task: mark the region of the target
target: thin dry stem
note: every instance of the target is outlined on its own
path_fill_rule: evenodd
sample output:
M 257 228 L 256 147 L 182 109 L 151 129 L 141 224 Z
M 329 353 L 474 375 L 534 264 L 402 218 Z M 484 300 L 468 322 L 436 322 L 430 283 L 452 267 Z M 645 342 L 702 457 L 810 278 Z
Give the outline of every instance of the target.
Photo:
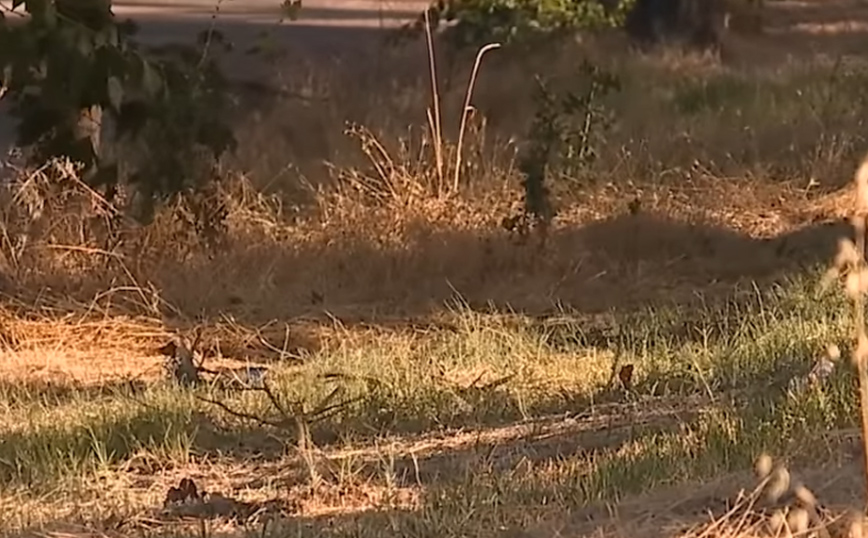
M 463 142 L 467 119 L 471 110 L 470 103 L 477 76 L 483 55 L 489 51 L 499 48 L 502 45 L 498 43 L 491 43 L 481 48 L 477 54 L 474 65 L 467 88 L 460 124 L 456 153 L 456 158 L 453 182 L 453 193 L 458 193 L 460 174 Z
M 432 96 L 433 118 L 433 125 L 431 122 L 431 114 L 429 111 L 429 126 L 432 131 L 433 144 L 435 156 L 435 162 L 438 179 L 438 194 L 442 195 L 442 189 L 444 180 L 443 175 L 443 166 L 444 168 L 442 141 L 442 121 L 440 109 L 440 98 L 438 86 L 435 54 L 428 10 L 425 10 L 424 15 L 426 41 L 429 63 Z

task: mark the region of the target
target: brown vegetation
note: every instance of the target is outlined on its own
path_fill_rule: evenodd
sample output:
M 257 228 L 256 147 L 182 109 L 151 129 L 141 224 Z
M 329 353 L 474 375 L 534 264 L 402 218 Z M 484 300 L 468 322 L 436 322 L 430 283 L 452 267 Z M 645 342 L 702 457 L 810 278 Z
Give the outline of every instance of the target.
M 464 144 L 453 145 L 473 58 L 456 57 L 440 69 L 445 141 L 432 138 L 424 120 L 430 100 L 422 49 L 381 55 L 378 71 L 292 65 L 293 95 L 307 93 L 322 100 L 279 98 L 239 127 L 246 141 L 233 170 L 209 192 L 173 200 L 146 227 L 127 220 L 124 205 L 111 206 L 81 182 L 70 164 L 56 161 L 38 170 L 18 170 L 0 193 L 0 347 L 0 486 L 0 535 L 73 535 L 303 533 L 331 536 L 441 535 L 759 536 L 773 517 L 759 509 L 762 489 L 734 504 L 739 488 L 753 489 L 744 464 L 766 450 L 786 455 L 821 502 L 823 521 L 835 520 L 861 496 L 850 372 L 814 392 L 793 396 L 779 387 L 828 345 L 850 341 L 840 303 L 804 291 L 836 254 L 837 239 L 848 236 L 855 192 L 847 184 L 864 149 L 864 59 L 847 53 L 852 35 L 798 34 L 812 24 L 830 25 L 826 3 L 769 2 L 767 34 L 731 37 L 720 58 L 669 49 L 638 55 L 613 36 L 547 44 L 544 52 L 493 51 L 483 60 Z M 598 147 L 599 158 L 579 175 L 552 181 L 558 212 L 545 237 L 508 231 L 503 224 L 522 202 L 515 157 L 534 109 L 530 66 L 549 72 L 562 89 L 581 83 L 573 68 L 579 51 L 622 76 L 624 90 L 605 103 L 619 118 Z M 344 396 L 334 415 L 292 423 L 267 392 L 164 388 L 159 346 L 175 333 L 200 336 L 198 349 L 212 370 L 266 364 L 282 402 L 306 416 Z M 186 523 L 162 501 L 186 477 L 211 494 L 191 496 L 244 509 L 244 522 L 225 517 Z M 836 9 L 858 27 L 862 8 L 836 1 Z M 458 193 L 449 182 L 457 150 L 463 153 Z M 437 169 L 435 144 L 446 162 L 445 174 Z

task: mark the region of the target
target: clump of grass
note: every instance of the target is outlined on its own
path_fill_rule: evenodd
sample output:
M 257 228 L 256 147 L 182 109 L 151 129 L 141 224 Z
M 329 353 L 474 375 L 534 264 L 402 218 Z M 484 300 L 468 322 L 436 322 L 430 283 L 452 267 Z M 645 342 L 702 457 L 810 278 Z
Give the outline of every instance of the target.
M 838 250 L 832 266 L 820 281 L 824 289 L 837 280 L 841 281 L 844 294 L 852 303 L 852 311 L 847 323 L 852 332 L 851 363 L 855 366 L 856 382 L 840 369 L 824 372 L 825 386 L 812 388 L 799 394 L 790 390 L 776 418 L 760 429 L 783 440 L 802 438 L 812 430 L 831 431 L 852 426 L 856 416 L 860 425 L 862 456 L 868 465 L 868 342 L 864 316 L 864 296 L 868 290 L 868 270 L 865 259 L 866 228 L 868 224 L 868 156 L 862 160 L 855 174 L 850 221 L 853 227 L 853 238 L 843 237 L 838 240 Z M 861 535 L 865 526 L 864 507 L 868 500 L 868 493 L 863 493 L 863 507 L 841 524 L 839 514 L 821 513 L 814 493 L 800 482 L 793 480 L 787 467 L 781 463 L 773 468 L 771 458 L 764 452 L 757 458 L 756 469 L 761 482 L 754 495 L 763 492 L 774 509 L 767 517 L 759 520 L 774 534 L 800 535 L 810 532 L 823 537 L 840 534 Z M 738 507 L 741 514 L 729 513 L 730 518 L 714 522 L 710 527 L 721 526 L 736 534 L 745 531 L 745 514 L 752 513 L 756 497 L 750 503 Z M 776 449 L 792 455 L 796 451 L 786 443 L 775 445 L 766 439 L 764 450 Z M 830 345 L 828 361 L 830 369 L 841 355 L 836 345 Z M 863 464 L 862 488 L 868 487 L 868 466 Z M 858 398 L 853 392 L 854 383 L 857 388 Z M 849 499 L 848 503 L 851 507 L 855 500 Z
M 345 443 L 368 444 L 384 436 L 405 436 L 438 430 L 442 436 L 468 426 L 482 431 L 564 415 L 575 417 L 577 424 L 604 422 L 614 433 L 587 432 L 575 434 L 598 448 L 578 457 L 583 464 L 548 485 L 574 481 L 584 484 L 583 503 L 642 490 L 662 482 L 694 479 L 737 468 L 761 447 L 788 447 L 787 439 L 815 440 L 813 431 L 849 426 L 853 404 L 843 377 L 816 392 L 794 398 L 787 397 L 787 378 L 768 386 L 769 377 L 782 369 L 807 368 L 818 347 L 809 344 L 838 338 L 843 330 L 840 323 L 829 323 L 827 308 L 815 308 L 806 317 L 795 306 L 812 299 L 798 292 L 779 292 L 738 308 L 739 317 L 725 320 L 713 310 L 698 318 L 694 311 L 671 312 L 651 311 L 626 322 L 608 351 L 581 339 L 579 320 L 566 328 L 579 337 L 565 344 L 552 338 L 552 332 L 533 320 L 457 309 L 452 330 L 343 331 L 300 366 L 275 367 L 269 375 L 270 387 L 281 400 L 311 410 L 337 390 L 335 401 L 348 402 L 325 419 L 308 425 L 312 450 L 334 451 Z M 244 417 L 256 417 L 275 425 L 283 419 L 264 393 L 224 391 L 215 387 L 189 393 L 157 388 L 138 394 L 119 389 L 116 393 L 83 392 L 48 402 L 36 392 L 23 390 L 6 392 L 3 405 L 14 419 L 0 427 L 0 453 L 13 483 L 45 483 L 85 473 L 99 465 L 117 466 L 141 451 L 170 454 L 177 459 L 229 450 L 220 446 L 240 443 L 267 454 L 298 441 L 296 424 L 275 428 Z M 635 365 L 633 385 L 626 391 L 612 382 L 612 371 L 626 363 Z M 673 333 L 662 324 L 666 319 L 674 326 L 690 323 L 698 336 Z M 750 395 L 751 405 L 727 403 L 742 394 Z M 793 345 L 792 334 L 803 334 L 806 340 Z M 551 491 L 530 481 L 526 488 Z M 208 403 L 217 400 L 236 413 Z
M 82 185 L 65 164 L 31 174 L 27 171 L 3 192 L 2 213 L 7 236 L 3 241 L 4 269 L 28 301 L 45 298 L 44 289 L 86 303 L 96 297 L 114 309 L 157 316 L 216 318 L 227 312 L 262 322 L 328 311 L 339 316 L 359 310 L 402 308 L 414 315 L 426 315 L 457 288 L 473 305 L 494 297 L 519 309 L 540 311 L 561 300 L 603 309 L 627 299 L 615 296 L 623 281 L 607 266 L 607 249 L 589 245 L 593 239 L 581 231 L 587 223 L 620 217 L 627 196 L 657 201 L 656 209 L 679 223 L 712 216 L 734 220 L 748 236 L 766 232 L 748 221 L 761 221 L 767 198 L 757 192 L 779 178 L 810 181 L 826 164 L 839 162 L 858 141 L 851 130 L 860 109 L 844 107 L 839 88 L 852 97 L 856 83 L 843 77 L 830 77 L 819 66 L 801 79 L 786 70 L 747 84 L 744 72 L 725 73 L 756 90 L 750 97 L 724 83 L 710 93 L 724 95 L 690 117 L 675 112 L 682 85 L 651 60 L 622 59 L 602 65 L 626 80 L 610 108 L 617 111 L 617 129 L 606 130 L 606 144 L 578 144 L 578 154 L 597 155 L 587 174 L 599 180 L 599 188 L 565 187 L 551 234 L 555 241 L 545 256 L 532 256 L 500 227 L 509 221 L 511 204 L 520 197 L 513 144 L 501 143 L 511 134 L 492 131 L 499 112 L 486 107 L 496 96 L 482 88 L 500 75 L 487 72 L 458 96 L 464 137 L 457 146 L 445 134 L 382 133 L 372 128 L 354 130 L 369 158 L 360 167 L 333 165 L 334 183 L 305 191 L 314 204 L 300 207 L 253 189 L 248 178 L 235 177 L 201 198 L 177 198 L 160 212 L 152 225 L 140 229 L 119 217 L 124 207 L 110 207 Z M 794 150 L 811 160 L 783 173 L 773 167 L 792 158 L 779 159 L 780 124 L 800 133 Z M 658 300 L 654 291 L 697 271 L 663 263 L 642 272 L 654 281 L 640 287 Z M 731 183 L 729 176 L 757 177 L 756 183 L 741 190 L 739 203 L 731 203 L 732 191 L 701 198 L 689 192 Z M 652 187 L 640 180 L 659 175 L 661 169 L 693 178 L 677 189 Z M 648 135 L 666 118 L 682 136 L 676 139 Z M 458 174 L 465 188 L 453 194 L 449 184 Z M 804 199 L 801 189 L 785 189 L 788 200 Z M 589 281 L 609 284 L 609 290 L 585 290 Z M 513 91 L 531 95 L 530 81 L 522 81 Z M 472 89 L 477 108 L 465 107 Z M 630 264 L 612 260 L 619 269 L 631 270 Z M 552 213 L 543 203 L 538 209 L 543 215 Z M 105 280 L 112 282 L 113 293 L 106 293 Z M 702 71 L 695 77 L 703 81 L 711 75 Z M 510 109 L 500 116 L 523 116 Z M 816 142 L 818 132 L 825 133 L 824 143 Z M 810 114 L 800 93 L 809 97 Z M 593 116 L 579 113 L 576 123 Z M 42 207 L 39 219 L 29 210 Z M 546 170 L 527 170 L 535 177 Z M 686 294 L 694 282 L 682 284 Z M 279 293 L 286 301 L 271 301 Z

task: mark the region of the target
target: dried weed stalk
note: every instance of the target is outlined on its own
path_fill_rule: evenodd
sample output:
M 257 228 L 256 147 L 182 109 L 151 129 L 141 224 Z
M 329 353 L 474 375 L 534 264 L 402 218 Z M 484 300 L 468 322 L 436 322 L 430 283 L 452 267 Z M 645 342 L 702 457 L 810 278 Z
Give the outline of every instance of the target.
M 763 454 L 755 461 L 754 471 L 758 481 L 754 488 L 748 493 L 741 491 L 727 512 L 709 522 L 698 525 L 679 535 L 685 538 L 701 538 L 763 536 L 787 537 L 800 536 L 813 536 L 817 538 L 828 538 L 840 535 L 842 518 L 830 517 L 829 513 L 819 505 L 813 493 L 788 471 L 785 465 L 774 462 L 770 456 Z
M 865 259 L 866 226 L 868 226 L 868 156 L 866 156 L 855 175 L 855 197 L 851 222 L 854 232 L 854 239 L 844 238 L 840 240 L 837 255 L 825 278 L 825 283 L 842 278 L 844 291 L 853 304 L 854 312 L 854 334 L 856 346 L 852 356 L 852 360 L 857 370 L 860 396 L 861 422 L 863 444 L 864 470 L 868 473 L 868 333 L 866 333 L 864 313 L 864 296 L 868 289 L 868 266 Z M 865 485 L 866 489 L 865 503 L 868 508 L 868 474 L 866 475 Z
M 762 454 L 755 463 L 754 471 L 760 481 L 752 496 L 754 500 L 752 505 L 772 510 L 765 522 L 774 536 L 806 535 L 810 533 L 819 538 L 830 538 L 829 526 L 837 520 L 829 517 L 821 507 L 812 491 L 792 475 L 784 464 L 775 464 L 770 456 Z
M 440 98 L 437 81 L 436 63 L 430 22 L 428 9 L 424 13 L 426 44 L 429 62 L 430 78 L 432 89 L 432 99 L 433 113 L 429 108 L 428 113 L 429 126 L 434 143 L 434 148 L 436 168 L 438 181 L 438 193 L 442 193 L 443 181 L 443 164 L 444 162 L 442 152 L 443 147 L 442 140 L 442 119 L 440 109 Z
M 279 390 L 279 386 L 274 386 L 264 379 L 260 379 L 254 385 L 241 387 L 242 391 L 262 393 L 270 405 L 273 415 L 276 411 L 276 417 L 262 416 L 233 408 L 223 401 L 209 397 L 197 396 L 200 401 L 218 408 L 234 418 L 254 423 L 273 431 L 274 437 L 288 443 L 294 443 L 298 454 L 305 465 L 308 475 L 308 485 L 314 490 L 323 482 L 319 467 L 319 451 L 312 437 L 311 427 L 318 423 L 332 418 L 359 401 L 361 397 L 347 397 L 343 386 L 337 385 L 312 408 L 300 399 L 290 399 Z M 327 382 L 340 376 L 326 374 L 318 377 L 323 381 Z
M 442 123 L 441 98 L 438 86 L 438 80 L 433 39 L 428 10 L 423 13 L 431 88 L 432 108 L 427 110 L 427 116 L 430 133 L 433 143 L 433 147 L 437 185 L 436 190 L 438 197 L 442 198 L 445 194 L 444 164 L 445 160 Z M 480 48 L 477 53 L 474 64 L 466 90 L 464 103 L 461 114 L 458 138 L 455 150 L 455 160 L 452 187 L 448 194 L 456 194 L 459 189 L 460 174 L 462 161 L 462 150 L 468 118 L 473 110 L 471 103 L 473 92 L 483 56 L 488 52 L 500 47 L 501 43 L 490 43 Z
M 478 73 L 483 55 L 487 52 L 498 48 L 502 45 L 498 43 L 492 43 L 483 47 L 478 51 L 466 92 L 464 104 L 462 111 L 456 150 L 453 185 L 453 193 L 458 193 L 459 186 L 463 141 L 468 117 L 472 110 L 471 103 L 472 95 Z

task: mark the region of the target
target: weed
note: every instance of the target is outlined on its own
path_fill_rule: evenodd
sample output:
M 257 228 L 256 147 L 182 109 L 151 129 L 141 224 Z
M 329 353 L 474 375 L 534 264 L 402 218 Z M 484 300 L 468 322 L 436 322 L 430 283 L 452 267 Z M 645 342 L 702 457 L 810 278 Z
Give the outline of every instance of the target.
M 868 335 L 866 331 L 864 316 L 864 295 L 868 290 L 868 282 L 865 256 L 866 226 L 868 226 L 868 157 L 861 164 L 855 175 L 855 196 L 851 221 L 855 234 L 855 241 L 844 239 L 839 240 L 839 249 L 833 266 L 827 274 L 827 279 L 834 279 L 842 275 L 845 293 L 853 301 L 853 322 L 855 346 L 851 357 L 858 373 L 863 445 L 863 451 L 868 465 Z M 868 488 L 868 473 L 865 477 L 865 487 Z M 863 500 L 868 506 L 868 492 Z
M 552 168 L 557 170 L 559 176 L 573 177 L 586 171 L 598 157 L 598 146 L 604 141 L 603 134 L 611 127 L 613 119 L 611 112 L 601 102 L 607 95 L 620 89 L 620 83 L 616 76 L 584 59 L 580 69 L 585 87 L 581 93 L 567 91 L 560 95 L 554 93 L 543 79 L 536 76 L 535 111 L 527 139 L 527 147 L 519 158 L 517 169 L 523 175 L 524 203 L 523 214 L 509 216 L 502 224 L 506 229 L 525 235 L 531 227 L 538 228 L 543 236 L 555 215 L 555 210 L 550 199 L 550 188 L 545 184 Z

